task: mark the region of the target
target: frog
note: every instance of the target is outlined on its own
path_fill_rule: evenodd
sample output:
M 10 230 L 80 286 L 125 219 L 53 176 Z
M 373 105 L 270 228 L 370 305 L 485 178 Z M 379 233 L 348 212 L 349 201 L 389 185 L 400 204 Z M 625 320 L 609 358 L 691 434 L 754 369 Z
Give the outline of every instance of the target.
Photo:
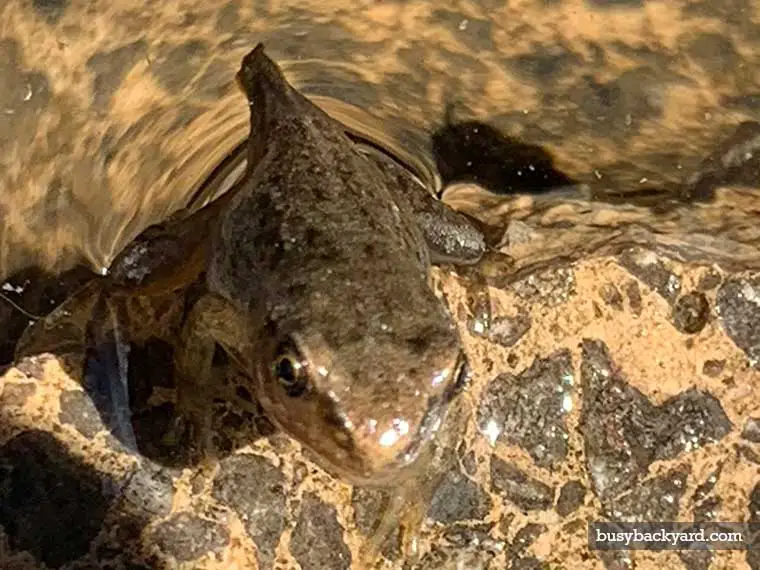
M 202 453 L 211 453 L 209 395 L 218 389 L 212 372 L 214 355 L 220 347 L 251 382 L 244 387 L 276 426 L 310 450 L 323 467 L 355 484 L 385 485 L 407 471 L 434 438 L 451 403 L 466 386 L 470 368 L 456 327 L 446 305 L 434 293 L 429 272 L 433 264 L 476 265 L 486 250 L 483 234 L 473 220 L 449 208 L 401 163 L 369 146 L 356 143 L 343 126 L 289 84 L 279 66 L 267 56 L 261 43 L 245 56 L 236 77 L 249 103 L 251 128 L 246 150 L 247 171 L 230 191 L 192 215 L 177 214 L 166 223 L 149 229 L 116 258 L 110 272 L 114 288 L 148 296 L 177 288 L 201 274 L 206 290 L 187 313 L 174 358 L 177 392 L 177 417 L 168 438 L 175 442 L 189 432 Z M 243 407 L 252 399 L 226 395 Z

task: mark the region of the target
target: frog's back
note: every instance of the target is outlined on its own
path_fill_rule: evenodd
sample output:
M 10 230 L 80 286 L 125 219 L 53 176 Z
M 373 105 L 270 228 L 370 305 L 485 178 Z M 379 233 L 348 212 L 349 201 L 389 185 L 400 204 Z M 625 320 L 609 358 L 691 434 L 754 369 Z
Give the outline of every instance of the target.
M 426 246 L 408 203 L 390 187 L 377 167 L 356 151 L 341 126 L 288 85 L 272 62 L 257 48 L 244 61 L 239 77 L 252 105 L 252 138 L 249 152 L 250 176 L 231 204 L 223 220 L 211 272 L 218 289 L 234 302 L 250 305 L 265 299 L 271 304 L 292 304 L 297 297 L 327 295 L 324 283 L 331 283 L 333 293 L 338 287 L 345 302 L 388 303 L 401 294 L 409 304 L 418 295 L 430 295 L 424 279 L 428 266 Z M 393 283 L 393 289 L 383 293 L 384 284 Z M 367 307 L 383 313 L 387 307 Z
M 414 460 L 422 446 L 432 438 L 456 389 L 462 363 L 461 344 L 450 314 L 428 285 L 428 249 L 410 205 L 377 166 L 355 148 L 340 126 L 288 85 L 273 62 L 258 49 L 245 58 L 239 77 L 252 105 L 249 173 L 227 208 L 219 227 L 207 278 L 212 291 L 225 297 L 246 320 L 257 347 L 240 362 L 258 381 L 258 398 L 274 421 L 340 471 L 371 482 L 387 477 Z M 309 396 L 299 399 L 276 387 L 273 374 L 291 384 L 294 370 L 309 370 Z M 278 354 L 285 354 L 286 368 L 280 377 Z

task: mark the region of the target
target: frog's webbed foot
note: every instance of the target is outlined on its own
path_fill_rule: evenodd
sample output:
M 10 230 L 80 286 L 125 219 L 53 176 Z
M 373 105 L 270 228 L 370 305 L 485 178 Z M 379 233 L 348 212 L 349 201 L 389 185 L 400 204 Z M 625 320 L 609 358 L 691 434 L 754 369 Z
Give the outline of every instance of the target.
M 213 433 L 212 426 L 214 397 L 227 397 L 213 367 L 213 361 L 217 343 L 227 350 L 239 353 L 248 346 L 247 329 L 238 312 L 230 303 L 218 296 L 207 294 L 194 305 L 184 325 L 179 344 L 175 352 L 174 362 L 177 391 L 176 413 L 175 420 L 164 438 L 164 443 L 168 445 L 189 441 L 202 456 L 213 453 Z
M 453 210 L 442 202 L 430 196 L 425 208 L 419 209 L 416 213 L 417 221 L 424 235 L 433 264 L 473 265 L 480 261 L 486 249 L 483 233 L 465 216 Z

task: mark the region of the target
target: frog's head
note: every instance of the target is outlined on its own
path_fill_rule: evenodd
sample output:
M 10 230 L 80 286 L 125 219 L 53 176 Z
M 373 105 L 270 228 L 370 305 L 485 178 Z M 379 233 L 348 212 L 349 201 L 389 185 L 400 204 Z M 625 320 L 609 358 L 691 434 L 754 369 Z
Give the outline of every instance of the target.
M 438 319 L 434 322 L 397 331 L 377 320 L 361 333 L 343 330 L 339 335 L 325 335 L 323 330 L 301 330 L 289 334 L 270 326 L 265 353 L 268 357 L 259 361 L 259 398 L 267 413 L 281 428 L 313 451 L 324 466 L 355 484 L 381 484 L 397 477 L 411 466 L 435 435 L 444 419 L 450 403 L 466 384 L 469 372 L 459 338 L 450 319 Z

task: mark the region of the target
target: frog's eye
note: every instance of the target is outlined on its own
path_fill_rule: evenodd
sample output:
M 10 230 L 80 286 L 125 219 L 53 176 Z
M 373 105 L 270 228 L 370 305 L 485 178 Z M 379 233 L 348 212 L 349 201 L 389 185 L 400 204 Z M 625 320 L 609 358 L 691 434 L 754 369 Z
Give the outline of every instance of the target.
M 465 390 L 469 383 L 470 379 L 470 372 L 471 372 L 469 364 L 463 352 L 459 357 L 455 371 L 455 380 L 449 389 L 446 395 L 446 400 L 451 400 Z
M 295 348 L 291 343 L 282 343 L 278 348 L 276 352 L 272 367 L 272 371 L 273 375 L 277 381 L 285 390 L 289 397 L 299 397 L 305 393 L 309 384 L 307 365 L 302 359 Z

